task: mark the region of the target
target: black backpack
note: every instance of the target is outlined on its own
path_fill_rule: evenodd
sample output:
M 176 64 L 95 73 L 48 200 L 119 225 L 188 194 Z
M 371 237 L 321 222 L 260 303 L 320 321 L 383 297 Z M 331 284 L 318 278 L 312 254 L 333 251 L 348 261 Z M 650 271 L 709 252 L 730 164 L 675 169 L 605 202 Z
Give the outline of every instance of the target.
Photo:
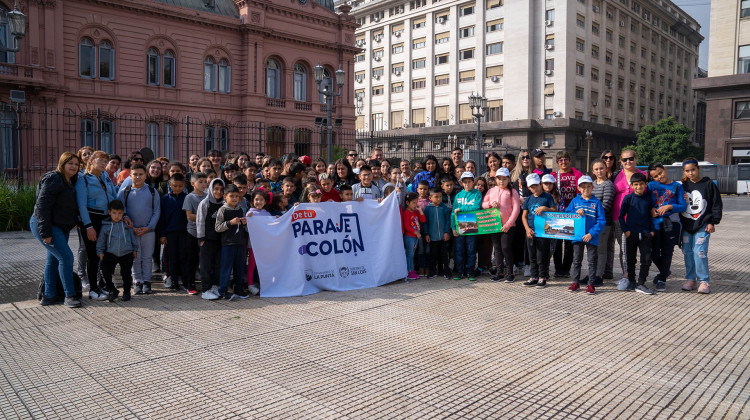
M 127 210 L 128 197 L 131 191 L 132 187 L 133 186 L 129 185 L 125 188 L 124 195 L 124 206 Z M 152 210 L 153 210 L 155 205 L 154 203 L 156 192 L 156 191 L 153 186 L 149 185 L 148 184 L 149 192 L 150 190 L 152 196 L 151 205 Z

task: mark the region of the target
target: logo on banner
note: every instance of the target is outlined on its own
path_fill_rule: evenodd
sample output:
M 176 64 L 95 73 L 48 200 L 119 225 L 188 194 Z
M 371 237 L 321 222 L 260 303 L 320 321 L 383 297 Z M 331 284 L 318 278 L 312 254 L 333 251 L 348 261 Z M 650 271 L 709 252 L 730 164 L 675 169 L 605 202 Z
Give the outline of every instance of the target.
M 347 278 L 349 275 L 349 268 L 347 267 L 341 267 L 339 270 L 339 274 L 341 278 Z
M 358 215 L 354 213 L 342 213 L 337 222 L 330 218 L 325 220 L 315 219 L 317 215 L 314 210 L 300 210 L 293 213 L 292 218 L 292 227 L 294 238 L 304 238 L 307 242 L 298 249 L 298 254 L 314 256 L 336 254 L 352 254 L 356 257 L 358 252 L 364 251 L 364 245 Z
M 316 271 L 311 270 L 307 269 L 309 270 L 305 270 L 305 278 L 307 282 L 314 280 L 333 278 L 335 277 L 334 270 Z

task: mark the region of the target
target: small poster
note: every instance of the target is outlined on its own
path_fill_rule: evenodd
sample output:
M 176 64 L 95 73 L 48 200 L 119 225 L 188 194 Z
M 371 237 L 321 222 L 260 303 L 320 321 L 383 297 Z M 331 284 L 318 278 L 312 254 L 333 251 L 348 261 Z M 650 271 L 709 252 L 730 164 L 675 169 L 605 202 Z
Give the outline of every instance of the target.
M 585 218 L 575 213 L 553 212 L 545 212 L 540 215 L 536 215 L 534 222 L 534 230 L 537 237 L 542 237 L 547 238 L 580 241 L 585 234 Z
M 454 215 L 458 229 L 457 230 L 460 235 L 475 235 L 488 234 L 500 232 L 502 225 L 500 214 L 497 208 L 486 209 L 467 212 L 461 212 L 456 215 Z

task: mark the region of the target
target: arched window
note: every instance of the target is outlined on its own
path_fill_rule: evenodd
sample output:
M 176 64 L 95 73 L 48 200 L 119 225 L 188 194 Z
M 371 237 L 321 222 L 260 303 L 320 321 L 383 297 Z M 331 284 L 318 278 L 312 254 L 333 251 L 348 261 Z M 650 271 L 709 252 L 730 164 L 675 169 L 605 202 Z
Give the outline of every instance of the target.
M 323 89 L 332 89 L 333 83 L 330 73 L 327 68 L 324 71 L 324 76 L 322 81 L 320 85 L 322 90 Z M 319 94 L 319 99 L 321 104 L 325 104 L 326 102 L 325 96 L 323 94 Z
M 296 101 L 300 101 L 304 102 L 307 101 L 306 95 L 307 91 L 307 77 L 306 70 L 304 66 L 300 64 L 295 64 L 294 69 L 294 98 Z
M 266 64 L 266 93 L 267 97 L 276 99 L 280 99 L 281 83 L 280 67 L 277 61 L 273 59 L 269 59 Z
M 284 146 L 285 128 L 278 126 L 271 126 L 266 128 L 266 134 L 267 146 L 266 153 L 271 156 L 278 157 L 282 156 L 284 153 Z
M 95 49 L 93 41 L 89 38 L 82 38 L 79 44 L 79 76 L 87 78 L 95 78 Z
M 89 146 L 96 149 L 95 141 L 94 137 L 95 133 L 94 126 L 95 128 L 95 122 L 91 119 L 84 119 L 81 123 L 81 146 Z
M 171 160 L 174 158 L 174 134 L 175 128 L 174 124 L 166 123 L 163 127 L 163 147 L 161 155 L 166 157 Z
M 215 60 L 211 57 L 206 57 L 204 64 L 204 91 L 216 91 L 217 66 Z
M 206 126 L 204 130 L 204 156 L 208 156 L 210 150 L 215 149 L 214 145 L 215 143 L 215 135 L 216 131 L 214 127 L 210 126 Z
M 160 155 L 159 142 L 158 123 L 154 122 L 147 123 L 147 139 L 146 146 L 153 151 L 155 157 Z
M 175 87 L 175 71 L 176 73 L 175 64 L 175 58 L 174 54 L 171 50 L 167 50 L 163 57 L 163 85 L 167 87 Z
M 159 54 L 157 50 L 153 48 L 149 48 L 147 55 L 147 83 L 150 85 L 159 85 Z
M 4 5 L 0 4 L 0 63 L 15 63 L 15 53 L 5 51 L 3 47 L 13 47 L 13 39 L 10 33 L 9 22 L 7 21 L 6 14 L 9 10 Z
M 99 78 L 102 80 L 113 80 L 115 67 L 114 66 L 114 49 L 112 45 L 109 41 L 102 41 L 99 45 Z
M 219 62 L 219 73 L 218 77 L 219 87 L 219 92 L 225 93 L 229 93 L 231 89 L 231 67 L 226 59 L 221 59 Z
M 107 153 L 114 153 L 114 137 L 113 126 L 112 121 L 108 120 L 100 120 L 100 128 L 99 149 L 104 151 Z

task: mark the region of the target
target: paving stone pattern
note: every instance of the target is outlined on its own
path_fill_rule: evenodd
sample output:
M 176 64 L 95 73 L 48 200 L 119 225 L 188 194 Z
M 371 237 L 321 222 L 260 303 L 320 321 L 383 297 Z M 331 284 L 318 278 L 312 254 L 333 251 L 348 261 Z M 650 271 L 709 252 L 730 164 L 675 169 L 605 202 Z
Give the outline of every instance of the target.
M 651 296 L 617 291 L 610 282 L 594 296 L 567 292 L 568 279 L 553 280 L 545 290 L 530 289 L 516 284 L 491 283 L 485 275 L 476 282 L 426 279 L 351 292 L 326 292 L 304 297 L 214 302 L 157 288 L 157 294 L 117 303 L 85 301 L 83 309 L 73 310 L 61 306 L 41 307 L 33 299 L 0 305 L 0 418 L 437 418 L 700 418 L 723 419 L 750 418 L 750 344 L 750 252 L 746 250 L 750 212 L 729 211 L 710 245 L 712 292 L 709 296 L 679 291 L 684 268 L 678 250 L 667 292 Z M 0 290 L 38 281 L 42 255 L 27 233 L 1 234 Z

